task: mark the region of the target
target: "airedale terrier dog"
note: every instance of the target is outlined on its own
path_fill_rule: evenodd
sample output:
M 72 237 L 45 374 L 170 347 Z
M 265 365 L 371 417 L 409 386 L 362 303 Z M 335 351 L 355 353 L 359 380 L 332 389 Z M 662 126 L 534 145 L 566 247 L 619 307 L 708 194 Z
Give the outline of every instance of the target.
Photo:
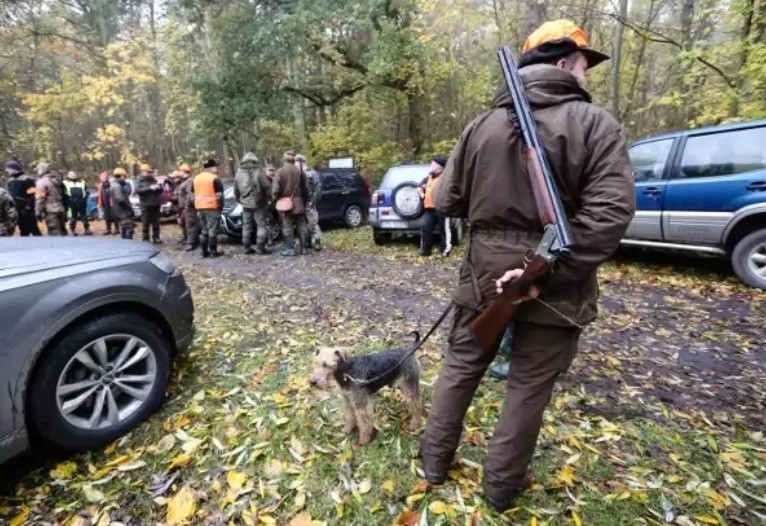
M 369 443 L 374 437 L 373 413 L 370 397 L 386 385 L 400 389 L 409 407 L 410 413 L 409 431 L 416 431 L 420 425 L 423 413 L 419 382 L 420 372 L 419 363 L 414 355 L 399 364 L 408 351 L 392 349 L 373 354 L 348 357 L 343 351 L 331 348 L 322 348 L 317 353 L 314 360 L 314 368 L 309 381 L 312 386 L 325 388 L 334 380 L 341 389 L 344 422 L 343 432 L 348 435 L 358 428 L 360 446 Z M 415 333 L 415 346 L 419 341 L 419 335 Z

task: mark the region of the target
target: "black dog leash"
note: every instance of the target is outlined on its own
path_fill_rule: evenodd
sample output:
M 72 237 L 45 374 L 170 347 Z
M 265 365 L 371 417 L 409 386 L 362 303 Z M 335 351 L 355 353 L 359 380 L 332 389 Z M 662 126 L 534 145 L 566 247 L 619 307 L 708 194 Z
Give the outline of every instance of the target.
M 372 384 L 385 377 L 396 370 L 405 362 L 417 352 L 441 324 L 452 309 L 451 302 L 431 327 L 421 341 L 418 331 L 409 334 L 415 334 L 416 339 L 413 343 L 413 348 L 408 351 L 397 364 L 393 366 L 386 371 L 370 379 L 365 380 L 352 377 L 348 374 L 344 374 L 345 379 L 359 386 L 364 386 Z

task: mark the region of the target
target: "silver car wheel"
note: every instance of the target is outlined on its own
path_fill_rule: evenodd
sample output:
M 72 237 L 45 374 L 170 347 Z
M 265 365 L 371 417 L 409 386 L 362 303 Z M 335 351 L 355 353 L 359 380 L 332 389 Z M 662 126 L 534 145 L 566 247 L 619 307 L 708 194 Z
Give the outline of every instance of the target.
M 352 227 L 357 227 L 361 225 L 362 221 L 362 213 L 360 209 L 356 206 L 352 206 L 347 210 L 346 215 L 347 224 Z
M 138 410 L 149 396 L 157 380 L 157 359 L 154 350 L 141 339 L 125 334 L 115 334 L 99 338 L 84 346 L 73 355 L 59 376 L 56 391 L 56 399 L 59 412 L 68 423 L 78 428 L 91 430 L 112 427 L 126 420 Z
M 766 243 L 760 243 L 753 247 L 748 257 L 748 264 L 752 273 L 762 279 L 766 279 Z

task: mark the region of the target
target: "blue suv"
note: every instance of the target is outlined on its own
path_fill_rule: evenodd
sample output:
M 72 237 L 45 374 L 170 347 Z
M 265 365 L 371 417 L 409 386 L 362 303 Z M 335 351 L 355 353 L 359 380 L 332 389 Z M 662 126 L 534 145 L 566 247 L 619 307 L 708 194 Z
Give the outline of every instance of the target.
M 623 245 L 682 250 L 711 254 L 730 258 L 734 270 L 743 283 L 766 290 L 766 120 L 676 132 L 640 140 L 631 145 L 629 151 L 636 183 L 636 214 L 623 240 Z
M 373 239 L 376 244 L 381 245 L 390 241 L 393 235 L 420 235 L 424 221 L 423 214 L 424 210 L 422 200 L 417 191 L 418 185 L 429 175 L 430 164 L 403 164 L 388 169 L 379 187 L 372 195 L 368 221 L 373 229 Z M 450 236 L 447 242 L 448 246 L 459 243 L 462 239 L 466 227 L 464 221 L 454 218 L 450 218 Z

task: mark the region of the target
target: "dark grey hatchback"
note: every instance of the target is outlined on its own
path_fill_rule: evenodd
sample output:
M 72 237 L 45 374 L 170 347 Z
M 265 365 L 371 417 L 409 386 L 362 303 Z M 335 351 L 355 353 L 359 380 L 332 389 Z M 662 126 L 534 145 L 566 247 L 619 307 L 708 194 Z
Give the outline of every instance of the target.
M 90 449 L 104 445 L 124 434 L 135 424 L 150 415 L 162 402 L 174 357 L 189 348 L 194 335 L 194 309 L 191 292 L 184 278 L 165 253 L 148 244 L 119 240 L 47 237 L 43 238 L 0 238 L 0 390 L 0 462 L 28 449 L 32 435 L 44 442 L 68 450 Z

